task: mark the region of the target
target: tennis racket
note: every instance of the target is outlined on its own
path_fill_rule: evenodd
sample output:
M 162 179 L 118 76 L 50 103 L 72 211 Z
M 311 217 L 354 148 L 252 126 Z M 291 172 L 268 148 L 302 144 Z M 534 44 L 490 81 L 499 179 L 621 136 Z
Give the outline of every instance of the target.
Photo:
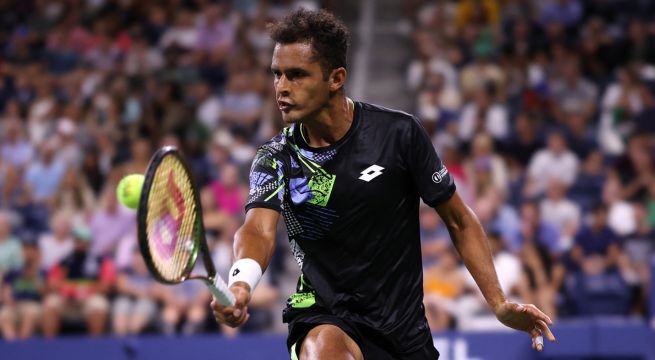
M 234 306 L 235 299 L 225 282 L 216 272 L 206 241 L 201 206 L 198 193 L 187 164 L 179 152 L 175 147 L 163 147 L 154 154 L 147 168 L 137 213 L 137 222 L 138 240 L 141 253 L 149 270 L 155 279 L 166 284 L 177 284 L 187 280 L 200 280 L 205 283 L 216 300 L 225 306 Z M 199 255 L 201 255 L 207 274 L 206 276 L 191 274 Z

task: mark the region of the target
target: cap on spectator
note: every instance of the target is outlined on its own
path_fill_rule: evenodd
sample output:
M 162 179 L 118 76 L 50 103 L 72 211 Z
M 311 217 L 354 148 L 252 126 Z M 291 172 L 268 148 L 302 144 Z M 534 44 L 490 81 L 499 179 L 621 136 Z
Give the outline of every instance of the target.
M 219 130 L 214 134 L 213 139 L 213 143 L 216 145 L 227 148 L 230 148 L 234 142 L 233 136 L 228 132 L 226 131 L 221 131 Z
M 57 126 L 57 130 L 60 134 L 64 135 L 69 136 L 73 135 L 75 133 L 76 127 L 74 123 L 71 119 L 67 117 L 64 117 L 59 119 Z
M 90 228 L 83 226 L 78 226 L 73 229 L 72 232 L 74 239 L 79 240 L 86 242 L 90 242 L 92 238 L 92 233 L 90 229 Z

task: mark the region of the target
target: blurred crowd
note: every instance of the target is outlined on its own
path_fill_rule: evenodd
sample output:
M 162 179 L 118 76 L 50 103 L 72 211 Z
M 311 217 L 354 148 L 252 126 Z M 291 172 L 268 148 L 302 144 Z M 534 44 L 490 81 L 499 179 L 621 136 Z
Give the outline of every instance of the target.
M 282 125 L 273 97 L 269 67 L 272 44 L 265 25 L 299 6 L 318 8 L 319 2 L 278 0 L 222 1 L 126 1 L 24 0 L 0 2 L 0 280 L 0 329 L 4 339 L 27 338 L 36 333 L 51 337 L 63 333 L 115 334 L 122 335 L 150 332 L 191 334 L 216 328 L 209 309 L 210 296 L 202 283 L 193 281 L 176 286 L 157 285 L 148 272 L 136 248 L 136 212 L 117 203 L 115 193 L 117 181 L 127 174 L 143 173 L 155 148 L 172 144 L 184 151 L 199 185 L 210 247 L 221 274 L 226 275 L 231 264 L 233 234 L 243 220 L 250 164 L 258 146 L 275 135 Z M 280 236 L 280 251 L 254 297 L 252 318 L 243 331 L 270 329 L 278 320 L 284 299 L 275 286 L 279 274 L 286 272 L 284 236 Z
M 146 332 L 185 335 L 216 330 L 233 335 L 236 330 L 218 329 L 209 312 L 209 294 L 199 281 L 170 287 L 156 283 L 148 273 L 136 246 L 135 212 L 116 203 L 115 183 L 126 174 L 143 173 L 155 148 L 172 144 L 182 149 L 198 182 L 211 251 L 220 274 L 226 274 L 231 264 L 233 234 L 243 220 L 250 164 L 258 146 L 276 134 L 282 125 L 272 92 L 269 69 L 272 46 L 265 25 L 299 6 L 316 8 L 329 2 L 286 0 L 170 0 L 166 1 L 70 0 L 1 0 L 0 9 L 0 332 L 5 339 L 78 333 L 128 335 Z M 402 91 L 416 101 L 412 111 L 420 118 L 457 183 L 460 193 L 476 212 L 488 233 L 502 288 L 516 300 L 535 303 L 555 318 L 597 315 L 647 316 L 650 264 L 654 252 L 655 198 L 655 8 L 650 1 L 542 0 L 482 0 L 434 1 L 406 0 L 405 19 L 397 29 L 415 45 Z M 425 270 L 426 311 L 433 330 L 498 327 L 450 244 L 448 234 L 434 210 L 422 208 L 420 221 Z M 280 311 L 298 276 L 281 226 L 275 256 L 251 303 L 252 316 L 241 332 L 279 330 Z
M 411 1 L 407 6 L 408 21 L 403 26 L 413 41 L 415 51 L 407 70 L 406 85 L 415 96 L 415 112 L 433 138 L 434 143 L 456 181 L 460 193 L 477 214 L 488 235 L 502 288 L 516 301 L 536 304 L 552 317 L 621 316 L 647 319 L 655 299 L 648 296 L 655 241 L 655 3 L 651 1 L 549 0 L 464 0 L 460 1 Z M 446 229 L 430 208 L 420 212 L 425 272 L 426 307 L 432 329 L 494 329 L 500 327 L 451 247 Z

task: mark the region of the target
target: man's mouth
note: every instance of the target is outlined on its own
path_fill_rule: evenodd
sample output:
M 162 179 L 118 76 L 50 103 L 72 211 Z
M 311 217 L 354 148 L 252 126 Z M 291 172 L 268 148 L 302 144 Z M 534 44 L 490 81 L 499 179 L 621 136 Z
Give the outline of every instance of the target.
M 280 111 L 287 113 L 291 110 L 294 105 L 288 102 L 280 100 L 277 101 Z

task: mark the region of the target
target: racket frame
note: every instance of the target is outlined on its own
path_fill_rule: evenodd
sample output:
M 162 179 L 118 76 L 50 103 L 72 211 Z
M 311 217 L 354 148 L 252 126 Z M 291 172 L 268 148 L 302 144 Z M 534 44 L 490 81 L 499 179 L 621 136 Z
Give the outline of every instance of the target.
M 216 282 L 221 281 L 220 276 L 216 276 L 216 269 L 212 260 L 211 256 L 205 235 L 205 226 L 202 219 L 202 207 L 200 203 L 200 196 L 190 168 L 187 163 L 176 148 L 172 146 L 165 146 L 156 151 L 151 160 L 146 171 L 138 207 L 137 212 L 137 236 L 141 253 L 150 273 L 160 282 L 167 284 L 178 284 L 186 280 L 191 279 L 202 280 L 208 285 L 216 286 Z M 197 248 L 193 252 L 191 260 L 187 263 L 182 276 L 179 280 L 169 280 L 161 276 L 154 263 L 152 257 L 148 243 L 148 201 L 157 170 L 167 156 L 174 156 L 177 161 L 181 164 L 188 177 L 191 182 L 191 190 L 195 204 L 196 220 L 194 239 L 194 244 Z M 200 252 L 207 272 L 207 276 L 197 275 L 190 275 L 198 259 L 198 252 Z

